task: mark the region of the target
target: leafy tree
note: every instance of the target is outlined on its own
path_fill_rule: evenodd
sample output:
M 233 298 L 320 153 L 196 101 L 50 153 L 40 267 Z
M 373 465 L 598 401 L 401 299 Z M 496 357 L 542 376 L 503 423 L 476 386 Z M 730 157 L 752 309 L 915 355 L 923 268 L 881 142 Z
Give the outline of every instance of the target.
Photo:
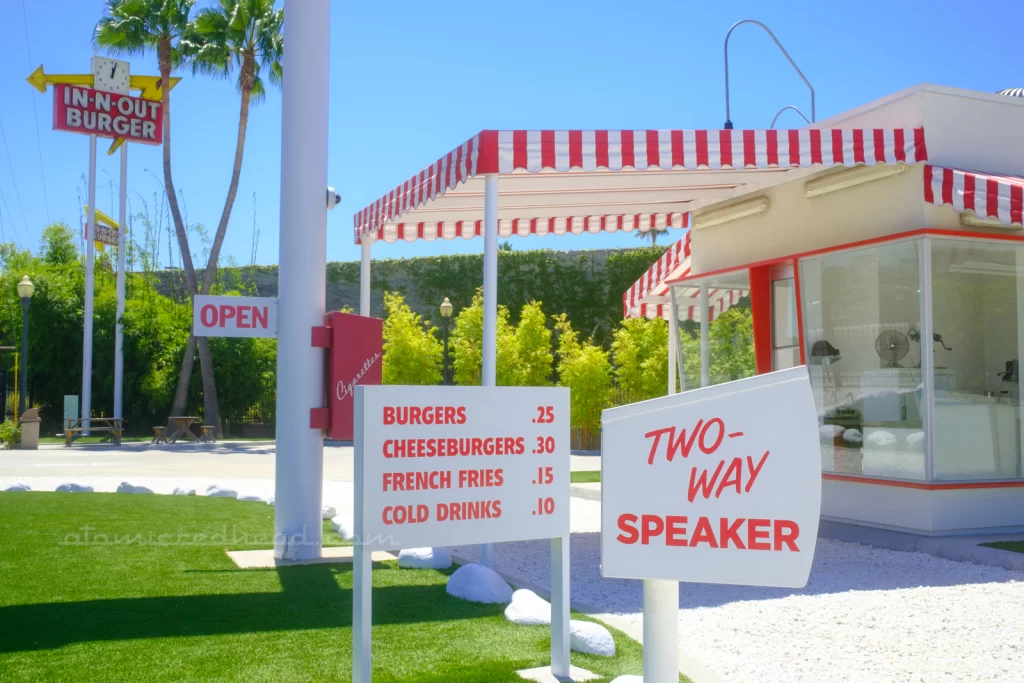
M 70 264 L 76 261 L 79 257 L 73 234 L 65 223 L 53 223 L 44 229 L 41 238 L 41 247 L 44 261 L 47 265 L 54 266 L 64 264 Z
M 399 293 L 387 292 L 384 298 L 385 317 L 383 327 L 383 356 L 382 379 L 384 384 L 421 385 L 435 385 L 441 382 L 442 345 L 435 336 L 436 329 L 425 325 L 420 315 L 413 312 Z
M 668 349 L 668 326 L 666 320 L 629 319 L 623 321 L 621 325 L 614 333 L 611 348 L 615 365 L 614 373 L 617 386 L 624 390 L 630 401 L 641 401 L 665 395 L 667 391 Z
M 734 306 L 717 317 L 709 326 L 709 349 L 711 382 L 717 384 L 756 375 L 753 340 L 753 332 L 751 311 L 748 307 Z M 681 339 L 686 387 L 693 388 L 700 386 L 701 368 L 699 335 L 682 334 Z
M 478 289 L 469 306 L 462 309 L 457 316 L 450 338 L 450 345 L 453 358 L 454 379 L 457 384 L 465 386 L 480 386 L 482 381 L 483 305 L 482 290 Z M 515 332 L 509 320 L 509 310 L 504 306 L 498 306 L 497 319 L 496 380 L 498 386 L 514 386 L 519 384 L 518 378 L 520 373 Z
M 546 317 L 543 312 L 541 302 L 532 301 L 524 305 L 519 322 L 515 330 L 515 345 L 518 356 L 519 374 L 517 384 L 523 386 L 550 386 L 553 366 L 553 356 L 551 350 L 551 332 L 546 325 Z
M 570 420 L 572 428 L 596 429 L 600 427 L 601 411 L 608 406 L 611 384 L 611 367 L 607 353 L 590 341 L 580 342 L 576 331 L 572 329 L 565 313 L 554 316 L 555 328 L 558 333 L 558 363 L 559 385 L 570 387 Z
M 141 55 L 155 51 L 162 84 L 169 83 L 172 69 L 180 65 L 187 56 L 183 50 L 182 40 L 190 31 L 190 16 L 195 0 L 107 0 L 104 14 L 95 27 L 94 38 L 95 44 L 116 54 Z M 174 225 L 189 294 L 195 294 L 199 290 L 186 229 L 172 175 L 171 150 L 170 88 L 164 86 L 161 91 L 163 119 L 163 170 L 165 194 Z M 219 416 L 213 365 L 207 337 L 190 337 L 182 361 L 172 413 L 180 414 L 184 411 L 195 352 L 198 345 L 203 382 L 204 420 L 213 423 L 219 431 Z

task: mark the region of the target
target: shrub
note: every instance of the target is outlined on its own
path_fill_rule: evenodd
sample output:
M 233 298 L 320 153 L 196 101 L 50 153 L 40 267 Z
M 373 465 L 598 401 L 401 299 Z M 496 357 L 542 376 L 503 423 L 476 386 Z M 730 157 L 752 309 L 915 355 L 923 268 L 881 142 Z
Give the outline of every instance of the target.
M 596 429 L 600 427 L 601 411 L 608 406 L 611 387 L 611 367 L 607 353 L 590 341 L 580 343 L 577 332 L 573 330 L 565 314 L 554 315 L 555 327 L 559 334 L 558 349 L 558 363 L 559 385 L 570 387 L 570 423 L 573 428 Z
M 516 384 L 522 386 L 550 386 L 553 367 L 553 356 L 551 350 L 551 332 L 546 325 L 546 318 L 540 302 L 529 302 L 523 308 L 520 320 L 515 332 L 515 345 L 518 358 L 519 375 Z
M 664 396 L 667 392 L 668 350 L 668 323 L 662 319 L 631 319 L 623 321 L 620 327 L 613 333 L 612 352 L 615 365 L 614 375 L 617 384 L 631 401 L 640 401 Z
M 0 441 L 5 449 L 10 449 L 20 442 L 21 437 L 20 424 L 12 420 L 8 420 L 0 424 Z
M 479 288 L 473 297 L 471 305 L 461 310 L 456 318 L 450 340 L 455 383 L 464 386 L 478 386 L 482 384 L 483 300 L 482 292 Z M 498 306 L 497 318 L 496 381 L 499 386 L 517 386 L 520 371 L 515 332 L 509 320 L 509 310 L 504 306 Z
M 399 293 L 387 292 L 384 298 L 385 317 L 383 327 L 383 356 L 382 379 L 384 384 L 425 385 L 435 385 L 441 382 L 442 345 L 435 335 L 436 328 L 427 327 L 420 316 L 411 310 Z

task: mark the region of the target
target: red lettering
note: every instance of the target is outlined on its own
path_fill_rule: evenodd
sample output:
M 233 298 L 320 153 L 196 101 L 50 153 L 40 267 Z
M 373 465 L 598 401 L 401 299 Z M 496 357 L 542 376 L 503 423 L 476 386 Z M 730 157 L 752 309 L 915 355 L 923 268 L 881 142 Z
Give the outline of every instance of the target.
M 394 424 L 395 420 L 395 408 L 390 406 L 385 406 L 383 409 L 383 424 L 388 425 Z
M 253 319 L 251 327 L 255 328 L 255 327 L 260 326 L 264 329 L 268 329 L 268 320 L 269 316 L 268 307 L 264 306 L 262 309 L 253 305 L 252 312 Z
M 219 327 L 224 328 L 228 320 L 234 318 L 236 313 L 234 306 L 224 304 L 219 307 L 220 322 Z
M 666 433 L 670 435 L 669 438 L 670 440 L 675 431 L 674 427 L 660 429 L 645 433 L 645 438 L 655 437 L 649 453 L 648 464 L 653 464 L 661 437 L 661 435 Z
M 715 493 L 716 499 L 720 496 L 724 488 L 730 486 L 734 486 L 737 494 L 741 494 L 741 483 L 743 464 L 742 458 L 733 458 Z
M 787 545 L 790 551 L 795 552 L 800 552 L 795 542 L 799 535 L 799 527 L 796 522 L 789 520 L 774 520 L 774 551 L 781 551 L 783 543 Z
M 741 539 L 738 530 L 745 520 L 745 518 L 737 518 L 730 526 L 728 518 L 720 518 L 720 532 L 719 536 L 720 542 L 720 547 L 728 550 L 730 539 L 738 550 L 745 550 L 746 548 Z
M 709 544 L 711 548 L 719 548 L 718 544 L 715 538 L 714 533 L 708 518 L 702 516 L 699 519 L 689 543 L 689 547 L 694 547 L 700 543 L 705 543 Z
M 724 460 L 719 463 L 709 483 L 707 480 L 708 470 L 702 470 L 699 480 L 696 477 L 697 468 L 693 468 L 690 473 L 690 480 L 688 490 L 688 502 L 693 502 L 698 492 L 698 488 L 705 499 L 709 499 L 714 489 L 716 481 L 722 470 L 725 461 Z
M 725 433 L 724 423 L 721 419 L 716 417 L 708 421 L 703 427 L 701 431 L 699 443 L 700 450 L 706 454 L 712 454 L 719 447 L 723 440 Z M 705 446 L 705 438 L 709 429 L 712 424 L 716 424 L 718 428 L 718 434 L 716 439 L 710 447 Z
M 413 406 L 409 408 L 409 424 L 414 425 L 419 424 L 420 420 L 421 409 L 417 406 Z
M 456 424 L 465 424 L 466 420 L 466 407 L 460 406 L 457 410 L 458 419 Z
M 667 450 L 667 460 L 671 463 L 677 451 L 681 451 L 681 456 L 686 459 L 701 429 L 704 420 L 700 419 L 691 432 L 689 440 L 686 440 L 687 430 L 680 430 L 679 438 L 674 441 L 670 434 Z
M 746 457 L 749 473 L 749 477 L 745 488 L 745 492 L 749 492 L 752 486 L 765 462 L 770 452 L 766 451 L 755 468 L 752 457 L 748 456 Z
M 637 516 L 633 514 L 621 514 L 618 519 L 618 527 L 622 532 L 616 538 L 620 543 L 627 544 L 635 544 L 639 537 L 639 533 L 635 526 L 634 526 L 638 520 Z
M 238 306 L 238 321 L 237 326 L 240 328 L 251 328 L 252 326 L 249 322 L 249 315 L 252 308 L 251 306 Z
M 771 550 L 771 545 L 766 540 L 769 536 L 771 525 L 770 520 L 766 519 L 749 519 L 747 522 L 747 545 L 750 550 Z
M 671 546 L 687 546 L 686 535 L 686 525 L 688 520 L 686 516 L 667 516 L 666 519 L 667 524 L 666 545 Z
M 217 321 L 217 310 L 215 306 L 207 304 L 201 308 L 200 315 L 202 325 L 206 327 L 212 327 L 216 325 Z
M 649 544 L 650 538 L 660 535 L 664 530 L 664 522 L 661 516 L 655 515 L 642 515 L 641 520 L 642 530 L 641 539 L 641 543 L 645 545 Z
M 450 424 L 455 422 L 456 411 L 454 407 L 445 407 L 444 410 L 445 419 L 445 423 Z

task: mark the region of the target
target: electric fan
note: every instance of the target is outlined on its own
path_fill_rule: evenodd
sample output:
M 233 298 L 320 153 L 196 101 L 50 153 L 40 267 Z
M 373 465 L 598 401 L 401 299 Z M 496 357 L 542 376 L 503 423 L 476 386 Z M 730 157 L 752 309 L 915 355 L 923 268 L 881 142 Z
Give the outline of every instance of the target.
M 898 361 L 905 357 L 908 353 L 910 348 L 909 341 L 906 334 L 897 330 L 884 330 L 878 336 L 875 341 L 875 349 L 877 354 L 884 363 L 886 368 L 895 368 L 900 367 Z

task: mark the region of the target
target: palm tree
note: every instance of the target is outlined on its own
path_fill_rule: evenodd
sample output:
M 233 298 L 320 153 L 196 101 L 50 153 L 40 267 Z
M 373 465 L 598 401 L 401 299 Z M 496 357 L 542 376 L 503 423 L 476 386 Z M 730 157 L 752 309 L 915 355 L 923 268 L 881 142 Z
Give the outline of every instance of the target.
M 646 232 L 637 232 L 635 235 L 636 238 L 642 240 L 650 240 L 652 247 L 656 244 L 657 238 L 667 234 L 667 228 L 657 228 L 652 226 L 651 229 Z
M 219 256 L 236 196 L 243 159 L 250 104 L 263 101 L 266 91 L 261 74 L 265 72 L 269 83 L 279 84 L 282 76 L 281 58 L 283 53 L 283 10 L 274 10 L 274 0 L 219 0 L 219 6 L 202 9 L 197 15 L 181 45 L 189 57 L 194 71 L 227 77 L 237 68 L 238 74 L 237 85 L 240 95 L 240 109 L 234 161 L 228 191 L 203 278 L 201 293 L 208 294 L 213 283 Z
M 172 69 L 180 65 L 185 57 L 181 49 L 181 39 L 189 29 L 189 19 L 195 0 L 107 0 L 104 16 L 97 23 L 94 34 L 95 44 L 116 54 L 142 55 L 155 50 L 162 84 L 168 84 Z M 161 95 L 163 118 L 163 169 L 165 192 L 171 212 L 182 259 L 187 285 L 191 294 L 199 291 L 187 235 L 173 180 L 171 162 L 170 89 L 162 86 Z M 204 419 L 220 427 L 212 359 L 206 337 L 198 338 L 190 336 L 183 359 L 171 415 L 181 415 L 184 411 L 197 344 L 199 349 L 204 395 Z

